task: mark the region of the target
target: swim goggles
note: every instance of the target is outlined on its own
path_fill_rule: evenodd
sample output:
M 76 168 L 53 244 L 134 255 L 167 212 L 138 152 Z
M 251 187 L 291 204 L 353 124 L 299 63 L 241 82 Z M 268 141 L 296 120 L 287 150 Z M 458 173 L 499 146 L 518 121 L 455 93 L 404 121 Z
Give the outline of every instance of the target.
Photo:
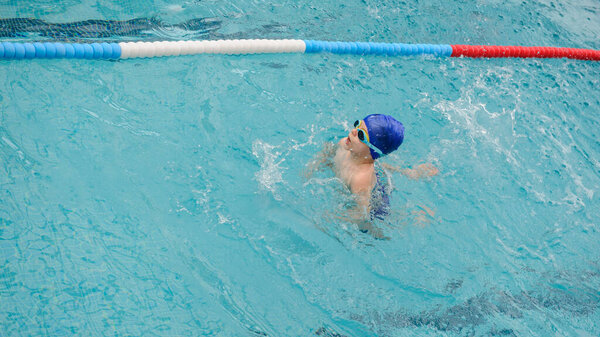
M 357 135 L 360 141 L 362 142 L 375 152 L 381 156 L 383 156 L 383 153 L 376 147 L 372 144 L 371 145 L 370 140 L 367 128 L 365 123 L 364 120 L 356 120 L 354 123 L 354 128 L 358 129 L 357 130 Z

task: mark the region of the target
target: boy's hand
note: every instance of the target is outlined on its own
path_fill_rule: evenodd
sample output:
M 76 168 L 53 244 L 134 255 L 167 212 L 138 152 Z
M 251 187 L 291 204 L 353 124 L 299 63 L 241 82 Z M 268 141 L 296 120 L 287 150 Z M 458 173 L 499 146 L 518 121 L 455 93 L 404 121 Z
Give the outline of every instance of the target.
M 439 170 L 430 163 L 424 163 L 426 164 L 421 164 L 411 169 L 406 169 L 402 171 L 403 174 L 412 179 L 418 179 L 430 177 L 439 174 Z
M 393 172 L 400 172 L 410 178 L 415 180 L 430 177 L 439 174 L 439 170 L 430 163 L 421 164 L 414 167 L 410 169 L 400 169 L 402 168 L 392 166 L 386 163 L 380 163 L 386 169 Z

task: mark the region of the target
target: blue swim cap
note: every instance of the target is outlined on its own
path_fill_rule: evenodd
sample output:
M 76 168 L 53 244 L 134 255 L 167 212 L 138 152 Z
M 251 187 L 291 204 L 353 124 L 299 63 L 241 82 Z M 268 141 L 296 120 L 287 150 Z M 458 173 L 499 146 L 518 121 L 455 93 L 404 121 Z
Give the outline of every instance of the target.
M 404 128 L 403 124 L 392 117 L 392 116 L 380 114 L 370 114 L 363 119 L 365 123 L 369 135 L 370 143 L 380 150 L 385 155 L 386 155 L 394 151 L 402 144 L 404 136 Z M 378 154 L 370 148 L 370 152 L 373 159 L 379 158 L 379 154 Z

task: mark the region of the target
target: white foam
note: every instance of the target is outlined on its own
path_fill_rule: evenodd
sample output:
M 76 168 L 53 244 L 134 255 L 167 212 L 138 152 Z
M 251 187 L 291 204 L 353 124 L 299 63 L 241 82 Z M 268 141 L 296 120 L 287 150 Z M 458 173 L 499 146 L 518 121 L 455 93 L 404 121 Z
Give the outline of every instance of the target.
M 281 163 L 286 159 L 282 158 L 280 160 L 281 153 L 276 151 L 276 147 L 260 140 L 255 140 L 252 146 L 253 155 L 259 160 L 260 166 L 260 170 L 255 175 L 256 180 L 259 182 L 261 189 L 271 191 L 277 199 L 276 190 L 277 185 L 283 182 Z
M 485 88 L 486 86 L 482 79 L 483 73 L 482 76 L 478 77 L 472 87 L 461 89 L 461 96 L 455 101 L 440 101 L 433 108 L 442 113 L 447 120 L 460 128 L 453 131 L 458 134 L 462 128 L 468 132 L 473 143 L 480 142 L 487 143 L 496 151 L 503 154 L 508 162 L 515 166 L 521 165 L 512 152 L 512 146 L 507 146 L 503 145 L 501 140 L 494 132 L 490 132 L 485 126 L 478 122 L 478 116 L 481 115 L 491 120 L 507 114 L 513 122 L 512 134 L 513 138 L 520 137 L 515 133 L 514 122 L 514 115 L 517 108 L 511 109 L 502 108 L 502 112 L 489 110 L 485 103 L 478 101 L 475 88 Z M 510 81 L 512 77 L 512 72 L 504 68 L 497 69 L 488 69 L 485 76 L 495 75 L 505 81 Z M 513 93 L 517 102 L 519 101 L 517 93 Z M 477 156 L 476 152 L 472 155 Z

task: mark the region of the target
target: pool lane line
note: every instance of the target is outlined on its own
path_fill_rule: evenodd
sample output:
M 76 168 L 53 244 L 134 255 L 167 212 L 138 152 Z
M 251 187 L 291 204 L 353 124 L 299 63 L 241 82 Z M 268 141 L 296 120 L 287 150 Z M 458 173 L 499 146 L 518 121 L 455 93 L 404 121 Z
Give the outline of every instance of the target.
M 600 61 L 600 50 L 569 48 L 546 47 L 463 45 L 383 43 L 371 42 L 345 42 L 335 41 L 246 39 L 242 40 L 167 41 L 147 42 L 93 43 L 89 44 L 50 42 L 23 43 L 19 42 L 0 42 L 0 59 L 66 58 L 87 59 L 121 59 L 203 54 L 228 54 L 232 55 L 274 53 L 318 53 L 322 52 L 337 54 L 370 55 L 403 56 L 428 55 L 439 57 L 498 58 L 565 58 L 583 60 Z

